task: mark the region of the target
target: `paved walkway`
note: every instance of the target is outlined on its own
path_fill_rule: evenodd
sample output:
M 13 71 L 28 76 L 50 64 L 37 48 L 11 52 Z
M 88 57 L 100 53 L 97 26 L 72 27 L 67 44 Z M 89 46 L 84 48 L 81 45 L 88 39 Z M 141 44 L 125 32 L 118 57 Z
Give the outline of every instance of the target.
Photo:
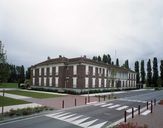
M 4 96 L 9 98 L 18 99 L 22 99 L 20 100 L 27 99 L 28 99 L 32 97 L 22 96 L 14 94 L 10 94 L 5 92 L 5 95 Z M 0 92 L 0 96 L 3 96 L 3 93 Z
M 131 122 L 135 124 L 136 123 L 141 126 L 144 126 L 144 124 L 148 126 L 148 128 L 163 128 L 163 105 L 156 105 L 155 107 L 154 105 L 153 111 L 154 112 L 146 115 L 147 116 L 142 115 L 138 115 L 134 117 L 136 118 L 130 119 L 126 122 Z
M 32 108 L 40 106 L 42 106 L 42 105 L 35 103 L 30 103 L 28 104 L 14 105 L 9 106 L 5 106 L 4 108 L 4 112 L 8 112 L 12 109 L 15 110 L 19 109 L 28 108 L 28 107 Z M 0 110 L 3 110 L 2 109 L 2 107 L 0 107 Z M 1 112 L 3 111 L 0 111 L 0 114 Z

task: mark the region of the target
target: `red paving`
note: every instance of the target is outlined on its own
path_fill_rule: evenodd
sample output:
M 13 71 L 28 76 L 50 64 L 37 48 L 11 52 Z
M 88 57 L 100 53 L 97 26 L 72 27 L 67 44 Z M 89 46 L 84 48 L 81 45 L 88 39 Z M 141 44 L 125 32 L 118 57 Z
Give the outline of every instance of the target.
M 163 105 L 156 105 L 155 107 L 154 105 L 153 112 L 154 113 L 151 113 L 146 116 L 138 115 L 134 117 L 136 118 L 130 119 L 129 118 L 128 122 L 133 122 L 134 124 L 136 123 L 141 126 L 144 126 L 145 123 L 148 127 L 146 128 L 163 128 Z
M 75 98 L 76 100 L 76 106 L 78 106 L 85 105 L 85 98 L 86 98 L 86 102 L 88 102 L 87 99 L 88 99 L 87 97 L 83 96 L 73 95 L 67 95 L 65 96 L 53 98 L 43 99 L 37 99 L 31 98 L 26 100 L 28 101 L 36 103 L 50 107 L 57 109 L 61 109 L 62 108 L 62 104 L 64 100 L 64 108 L 68 108 L 73 107 L 75 106 Z M 90 102 L 92 102 L 99 101 L 99 98 L 95 97 L 90 97 Z M 101 101 L 104 101 L 104 98 L 101 97 L 100 100 Z

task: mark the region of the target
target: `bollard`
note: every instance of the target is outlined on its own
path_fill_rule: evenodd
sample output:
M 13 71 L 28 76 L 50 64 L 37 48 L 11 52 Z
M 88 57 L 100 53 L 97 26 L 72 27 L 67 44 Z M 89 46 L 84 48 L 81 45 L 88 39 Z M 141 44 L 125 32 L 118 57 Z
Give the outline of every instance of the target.
M 154 99 L 154 105 L 156 105 L 156 99 Z
M 64 108 L 64 99 L 62 102 L 62 108 Z
M 85 104 L 87 104 L 87 98 L 85 96 Z
M 126 122 L 126 119 L 127 113 L 125 109 L 124 114 L 124 122 Z
M 76 101 L 76 97 L 75 100 L 75 107 L 77 105 Z
M 99 99 L 99 103 L 100 101 L 100 95 L 98 97 Z
M 147 110 L 148 108 L 148 100 L 147 102 Z
M 88 103 L 90 103 L 90 96 L 88 96 Z
M 140 115 L 140 104 L 138 107 L 138 115 Z
M 104 102 L 105 100 L 105 94 L 104 96 Z
M 132 118 L 134 118 L 134 108 L 132 106 Z
M 153 111 L 153 104 L 151 99 L 151 114 Z

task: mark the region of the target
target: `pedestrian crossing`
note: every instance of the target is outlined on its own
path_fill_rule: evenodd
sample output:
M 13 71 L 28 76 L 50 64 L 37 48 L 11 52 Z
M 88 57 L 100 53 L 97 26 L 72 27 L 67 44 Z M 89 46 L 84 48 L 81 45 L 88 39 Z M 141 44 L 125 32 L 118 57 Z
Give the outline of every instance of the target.
M 48 117 L 64 121 L 75 125 L 79 126 L 83 128 L 101 128 L 105 126 L 106 124 L 107 126 L 109 122 L 107 121 L 103 121 L 99 119 L 97 119 L 83 115 L 75 114 L 77 113 L 73 113 L 61 111 L 59 112 L 58 112 L 51 114 L 45 115 Z
M 128 105 L 124 105 L 113 103 L 106 103 L 105 102 L 101 103 L 93 104 L 93 106 L 105 108 L 111 109 L 115 109 L 117 111 L 125 111 L 125 109 L 127 113 L 131 113 L 132 111 L 132 107 L 126 106 Z M 147 110 L 143 112 L 142 113 L 141 115 L 145 116 L 149 114 L 150 113 L 149 110 Z M 138 110 L 138 108 L 134 107 L 133 106 L 134 112 Z

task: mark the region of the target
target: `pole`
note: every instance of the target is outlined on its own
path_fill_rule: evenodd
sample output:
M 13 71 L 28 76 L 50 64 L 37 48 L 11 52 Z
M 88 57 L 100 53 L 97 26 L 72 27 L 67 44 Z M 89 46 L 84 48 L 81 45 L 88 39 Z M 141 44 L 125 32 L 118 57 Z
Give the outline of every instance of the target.
M 134 108 L 132 106 L 132 118 L 134 118 Z
M 151 114 L 153 111 L 153 101 L 151 99 Z
M 124 122 L 126 122 L 126 119 L 127 113 L 125 109 L 124 114 Z
M 76 101 L 76 97 L 75 100 L 75 107 L 77 105 Z
M 62 108 L 64 108 L 64 99 L 62 102 Z
M 138 113 L 140 116 L 140 104 L 138 107 Z
M 85 97 L 85 105 L 87 102 L 87 97 Z
M 147 110 L 148 108 L 148 100 L 147 102 Z

